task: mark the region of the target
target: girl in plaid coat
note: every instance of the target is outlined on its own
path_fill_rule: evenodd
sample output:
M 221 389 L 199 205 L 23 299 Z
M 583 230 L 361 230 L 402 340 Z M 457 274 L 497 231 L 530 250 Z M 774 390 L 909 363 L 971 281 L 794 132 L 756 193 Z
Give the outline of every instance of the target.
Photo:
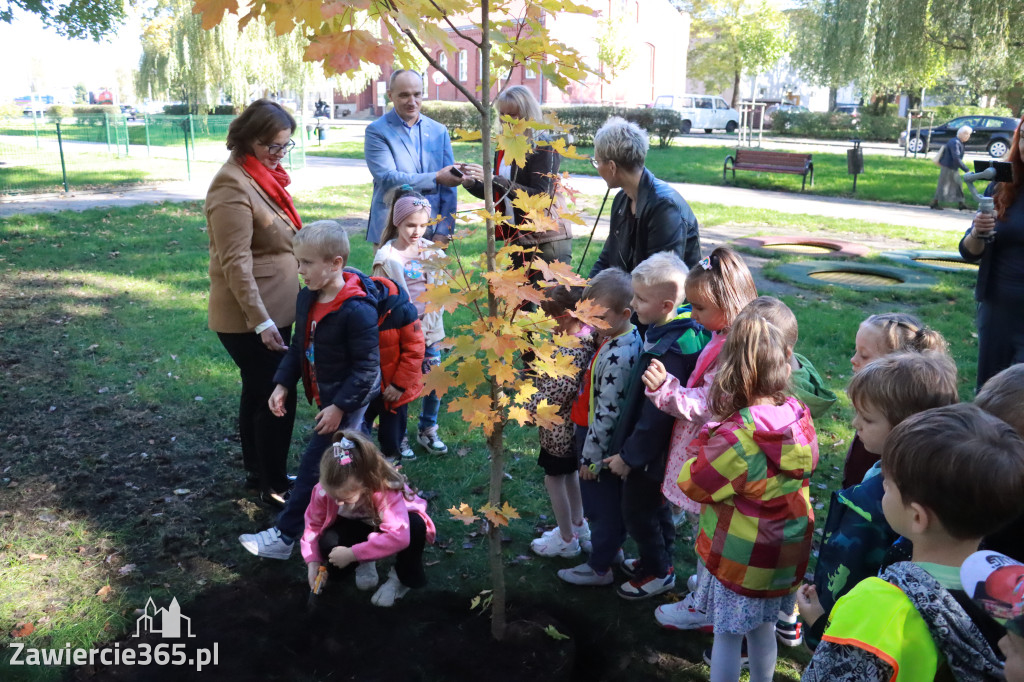
M 706 423 L 697 439 L 699 455 L 685 464 L 677 482 L 683 493 L 702 505 L 696 551 L 701 560 L 694 598 L 695 608 L 706 613 L 714 628 L 710 680 L 714 682 L 739 679 L 742 640 L 747 637 L 751 681 L 772 680 L 777 651 L 774 629 L 779 610 L 793 611 L 795 592 L 807 568 L 813 531 L 813 513 L 809 497 L 809 480 L 818 460 L 817 440 L 809 409 L 796 398 L 786 397 L 790 372 L 789 351 L 780 329 L 755 313 L 741 313 L 735 320 L 721 352 L 719 368 L 708 397 L 710 410 L 721 421 Z

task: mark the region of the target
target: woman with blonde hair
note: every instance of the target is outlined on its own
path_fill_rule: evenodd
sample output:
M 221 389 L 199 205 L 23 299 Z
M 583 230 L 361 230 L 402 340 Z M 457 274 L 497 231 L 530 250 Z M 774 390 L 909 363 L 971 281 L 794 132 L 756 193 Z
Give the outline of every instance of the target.
M 567 222 L 560 218 L 560 210 L 566 205 L 556 179 L 560 165 L 561 156 L 545 144 L 548 140 L 543 131 L 536 134 L 529 128 L 526 132 L 531 141 L 531 148 L 522 167 L 505 158 L 503 150 L 496 151 L 492 170 L 495 207 L 504 214 L 514 217 L 511 225 L 498 225 L 496 237 L 510 244 L 537 249 L 535 254 L 513 254 L 513 264 L 518 267 L 538 257 L 547 262 L 571 262 L 572 255 L 571 244 L 572 235 Z M 543 121 L 543 116 L 540 105 L 529 89 L 520 85 L 514 85 L 501 92 L 494 101 L 500 115 L 528 121 Z M 551 199 L 549 215 L 557 220 L 554 229 L 540 231 L 524 231 L 516 228 L 525 223 L 525 212 L 511 205 L 519 192 L 532 196 L 546 193 Z M 465 164 L 462 168 L 464 175 L 463 186 L 472 194 L 480 198 L 484 197 L 483 170 L 479 164 Z M 540 272 L 535 270 L 531 277 L 538 277 Z

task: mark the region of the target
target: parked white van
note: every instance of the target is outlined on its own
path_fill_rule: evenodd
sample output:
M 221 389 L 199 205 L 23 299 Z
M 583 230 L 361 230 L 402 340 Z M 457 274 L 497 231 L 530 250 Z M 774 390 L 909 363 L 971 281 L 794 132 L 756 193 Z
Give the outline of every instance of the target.
M 739 115 L 737 111 L 729 106 L 722 97 L 707 95 L 685 94 L 681 95 L 661 95 L 657 97 L 653 106 L 657 108 L 666 108 L 673 109 L 679 113 L 683 120 L 681 129 L 684 134 L 689 133 L 691 129 L 703 129 L 706 133 L 710 133 L 714 130 L 724 130 L 728 133 L 734 132 L 739 127 Z

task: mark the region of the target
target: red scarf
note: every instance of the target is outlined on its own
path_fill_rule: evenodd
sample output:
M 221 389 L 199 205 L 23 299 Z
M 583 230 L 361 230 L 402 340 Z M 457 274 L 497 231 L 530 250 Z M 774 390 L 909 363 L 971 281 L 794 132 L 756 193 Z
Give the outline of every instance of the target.
M 296 229 L 301 229 L 302 223 L 290 195 L 284 188 L 290 184 L 290 178 L 287 172 L 280 164 L 274 169 L 269 169 L 251 155 L 246 155 L 242 167 L 288 216 Z

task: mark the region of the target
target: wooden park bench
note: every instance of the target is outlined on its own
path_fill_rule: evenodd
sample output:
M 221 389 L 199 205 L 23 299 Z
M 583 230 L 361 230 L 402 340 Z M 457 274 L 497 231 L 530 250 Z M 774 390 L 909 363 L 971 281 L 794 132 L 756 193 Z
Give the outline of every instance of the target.
M 810 177 L 812 188 L 814 184 L 814 172 L 811 154 L 806 154 L 737 148 L 734 155 L 727 156 L 723 165 L 723 182 L 726 182 L 726 174 L 730 169 L 735 180 L 735 170 L 744 170 L 777 173 L 796 174 L 803 176 L 801 191 L 805 189 L 808 173 Z M 728 166 L 732 162 L 731 168 Z

